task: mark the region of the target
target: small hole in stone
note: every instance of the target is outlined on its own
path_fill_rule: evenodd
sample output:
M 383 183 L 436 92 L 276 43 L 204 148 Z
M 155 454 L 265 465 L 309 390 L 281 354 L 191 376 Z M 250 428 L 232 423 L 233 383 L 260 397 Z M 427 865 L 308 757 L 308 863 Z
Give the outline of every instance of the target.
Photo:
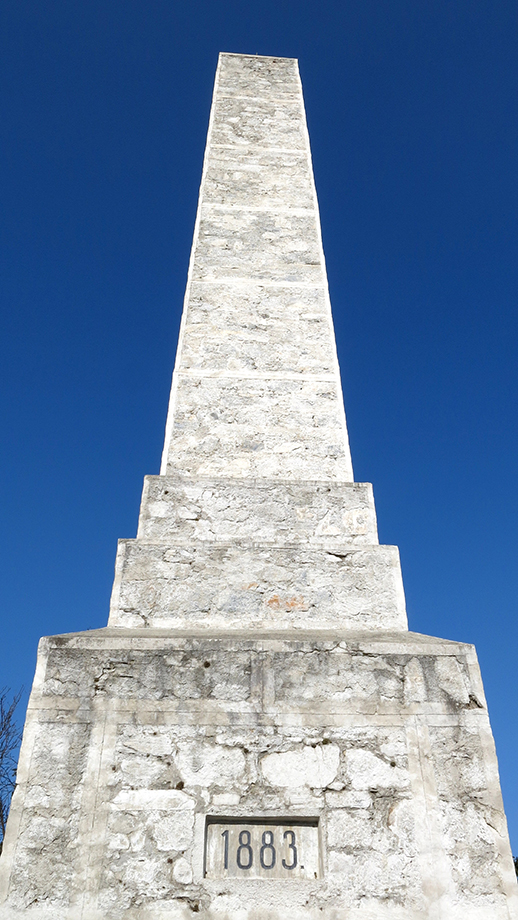
M 173 863 L 173 860 L 170 856 L 167 860 L 168 865 Z
M 178 790 L 182 790 L 184 787 L 184 783 L 183 781 L 179 781 L 176 785 L 175 789 L 176 788 Z
M 191 906 L 191 911 L 194 912 L 199 912 L 199 904 L 196 902 L 194 902 Z
M 331 742 L 332 741 L 328 738 L 323 738 L 322 743 L 324 745 L 330 744 Z
M 209 668 L 211 665 L 210 661 L 205 661 L 203 665 L 205 669 L 206 668 Z
M 391 767 L 396 767 L 396 761 L 392 760 L 390 763 Z

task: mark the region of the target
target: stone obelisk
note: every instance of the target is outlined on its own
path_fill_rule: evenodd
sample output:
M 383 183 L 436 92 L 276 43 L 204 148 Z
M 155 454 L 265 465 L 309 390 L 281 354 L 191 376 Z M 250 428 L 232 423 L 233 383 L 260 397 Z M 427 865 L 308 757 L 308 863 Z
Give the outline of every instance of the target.
M 197 915 L 215 920 L 517 920 L 517 891 L 500 791 L 496 757 L 475 650 L 469 645 L 408 633 L 398 549 L 379 545 L 371 486 L 353 481 L 301 87 L 296 60 L 223 53 L 219 61 L 160 475 L 145 480 L 137 539 L 120 541 L 108 628 L 42 639 L 0 872 L 0 920 L 187 920 Z

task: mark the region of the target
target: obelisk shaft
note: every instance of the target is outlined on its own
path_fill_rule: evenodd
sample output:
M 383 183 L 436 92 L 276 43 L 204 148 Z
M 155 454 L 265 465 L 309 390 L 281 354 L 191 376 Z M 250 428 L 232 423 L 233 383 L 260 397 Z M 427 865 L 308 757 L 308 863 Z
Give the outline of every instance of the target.
M 146 477 L 137 540 L 120 541 L 109 625 L 131 627 L 246 629 L 358 628 L 407 630 L 405 603 L 397 548 L 379 546 L 371 486 L 353 481 L 301 87 L 296 60 L 222 54 L 218 66 L 178 352 L 173 382 L 161 476 Z
M 179 345 L 173 383 L 161 473 L 179 472 L 192 477 L 207 476 L 349 481 L 353 478 L 331 316 L 319 218 L 300 80 L 296 61 L 223 54 L 218 66 Z

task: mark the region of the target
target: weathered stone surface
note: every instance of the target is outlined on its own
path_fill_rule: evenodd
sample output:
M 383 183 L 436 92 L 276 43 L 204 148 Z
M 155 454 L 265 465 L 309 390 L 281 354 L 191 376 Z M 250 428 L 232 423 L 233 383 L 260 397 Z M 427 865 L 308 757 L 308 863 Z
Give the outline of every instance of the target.
M 324 746 L 306 746 L 300 750 L 266 755 L 261 761 L 261 771 L 268 784 L 278 787 L 296 788 L 300 786 L 323 789 L 336 778 L 340 759 L 340 749 L 335 745 Z
M 175 471 L 194 477 L 237 477 L 284 479 L 348 480 L 349 461 L 343 437 L 342 408 L 333 381 L 303 378 L 293 379 L 215 378 L 181 376 L 169 440 L 167 472 L 172 475 Z
M 242 544 L 215 544 L 201 541 L 191 547 L 145 543 L 138 541 L 120 541 L 109 625 L 198 627 L 211 626 L 233 628 L 262 625 L 286 628 L 336 627 L 402 629 L 406 628 L 406 615 L 398 552 L 396 548 L 380 546 L 356 548 L 345 545 L 326 549 L 313 547 Z
M 81 806 L 87 775 L 87 759 L 91 742 L 91 723 L 63 724 L 59 717 L 36 722 L 32 727 L 30 742 L 33 746 L 30 768 L 30 783 L 27 789 L 26 802 L 17 827 L 18 834 L 16 856 L 10 880 L 10 909 L 23 911 L 30 904 L 46 903 L 51 878 L 53 888 L 52 898 L 56 903 L 69 904 L 71 891 L 75 886 L 77 866 L 75 859 L 65 859 L 65 853 L 76 855 L 81 840 L 82 822 Z M 0 916 L 4 915 L 5 908 L 0 907 Z
M 398 550 L 379 545 L 371 487 L 353 482 L 301 91 L 295 60 L 222 54 L 218 71 L 180 341 L 171 396 L 161 476 L 146 479 L 137 540 L 120 541 L 109 628 L 42 640 L 0 870 L 0 920 L 221 920 L 518 920 L 517 889 L 500 792 L 497 765 L 476 656 L 471 646 L 408 633 Z M 295 838 L 308 859 L 295 864 Z M 276 877 L 272 879 L 274 826 L 277 849 Z
M 307 160 L 306 149 L 294 151 L 257 150 L 247 147 L 245 151 L 223 148 L 218 149 L 213 146 L 205 180 L 204 193 L 205 203 L 214 205 L 265 208 L 286 207 L 287 200 L 294 209 L 306 209 L 313 193 L 311 172 Z
M 242 66 L 231 56 L 221 56 L 215 91 L 181 335 L 175 370 L 161 472 L 200 476 L 353 481 L 335 346 L 301 87 L 295 60 L 255 63 L 241 57 Z
M 300 98 L 297 94 L 291 97 L 285 95 L 279 102 L 257 95 L 253 98 L 240 97 L 233 94 L 220 93 L 218 101 L 218 107 L 215 113 L 211 140 L 213 145 L 251 145 L 278 148 L 289 150 L 304 150 L 306 145 L 305 126 L 300 116 Z
M 309 375 L 321 378 L 334 378 L 336 361 L 330 318 L 330 310 L 324 287 L 293 285 L 286 287 L 266 285 L 252 282 L 245 284 L 216 283 L 210 284 L 192 283 L 184 326 L 182 352 L 182 374 L 200 372 L 226 376 L 255 375 L 275 377 Z
M 406 633 L 308 633 L 296 639 L 266 634 L 188 636 L 164 630 L 105 630 L 44 640 L 31 704 L 17 790 L 4 858 L 14 872 L 1 912 L 2 918 L 130 918 L 208 916 L 282 920 L 290 906 L 300 918 L 372 917 L 506 920 L 514 916 L 511 856 L 501 850 L 505 829 L 490 729 L 473 647 Z M 285 882 L 272 902 L 271 883 L 203 877 L 204 816 L 222 814 L 232 818 L 286 815 L 319 818 L 324 864 L 320 879 Z M 423 675 L 419 701 L 404 698 L 409 667 Z M 466 702 L 443 676 L 458 673 L 467 692 Z M 320 693 L 307 684 L 311 674 L 320 676 Z M 440 865 L 442 891 L 431 884 Z M 243 688 L 231 697 L 219 686 Z M 76 887 L 86 864 L 87 884 Z M 114 678 L 100 681 L 110 667 Z M 123 685 L 114 676 L 127 674 Z
M 225 211 L 207 207 L 203 212 L 193 269 L 193 281 L 213 281 L 229 279 L 246 279 L 252 281 L 268 281 L 309 284 L 315 285 L 322 284 L 322 267 L 320 263 L 320 250 L 314 214 L 292 212 L 278 216 L 270 211 L 241 209 Z
M 280 544 L 302 542 L 329 546 L 346 542 L 356 545 L 374 545 L 378 543 L 376 520 L 371 485 L 361 483 L 277 482 L 191 479 L 158 476 L 145 478 L 137 539 L 152 543 L 191 544 L 193 540 L 227 542 L 238 540 Z
M 234 54 L 221 54 L 220 63 L 216 77 L 216 82 L 219 92 L 225 94 L 275 98 L 281 100 L 286 97 L 300 94 L 300 82 L 295 59 Z

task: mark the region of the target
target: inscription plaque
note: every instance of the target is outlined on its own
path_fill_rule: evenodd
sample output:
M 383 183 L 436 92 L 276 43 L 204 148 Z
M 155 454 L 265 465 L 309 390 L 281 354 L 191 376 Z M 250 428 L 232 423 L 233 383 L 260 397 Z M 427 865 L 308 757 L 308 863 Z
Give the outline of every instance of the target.
M 313 879 L 321 877 L 318 821 L 314 819 L 241 819 L 207 818 L 205 845 L 205 877 L 214 879 L 227 877 L 285 879 Z

